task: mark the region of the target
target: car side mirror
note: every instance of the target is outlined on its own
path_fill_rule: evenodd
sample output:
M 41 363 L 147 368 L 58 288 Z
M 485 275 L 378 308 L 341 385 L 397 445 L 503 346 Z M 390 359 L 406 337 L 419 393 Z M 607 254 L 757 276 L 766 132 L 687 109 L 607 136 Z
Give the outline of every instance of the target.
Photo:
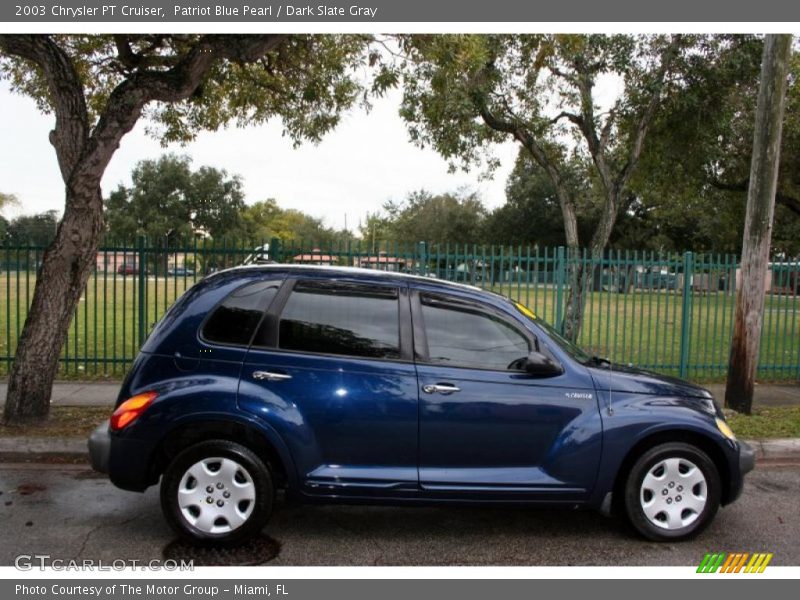
M 525 360 L 524 369 L 527 374 L 536 377 L 551 377 L 561 375 L 564 371 L 563 367 L 549 357 L 542 353 L 537 351 L 531 351 Z

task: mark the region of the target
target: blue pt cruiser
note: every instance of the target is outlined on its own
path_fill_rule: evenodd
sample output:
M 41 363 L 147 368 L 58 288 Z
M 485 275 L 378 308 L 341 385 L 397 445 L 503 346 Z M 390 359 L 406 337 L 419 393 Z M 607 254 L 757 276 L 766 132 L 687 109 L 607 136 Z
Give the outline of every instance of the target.
M 735 500 L 742 490 L 744 474 L 754 467 L 753 450 L 737 440 L 708 391 L 683 381 L 612 364 L 584 353 L 520 303 L 476 288 L 422 277 L 346 268 L 261 265 L 233 268 L 207 277 L 185 293 L 154 328 L 124 382 L 112 417 L 92 434 L 89 444 L 93 465 L 124 490 L 141 491 L 159 482 L 164 515 L 176 532 L 189 539 L 237 543 L 261 531 L 270 516 L 278 488 L 302 501 L 413 504 L 450 503 L 540 505 L 620 510 L 639 533 L 653 540 L 676 540 L 695 535 L 710 523 L 719 507 Z

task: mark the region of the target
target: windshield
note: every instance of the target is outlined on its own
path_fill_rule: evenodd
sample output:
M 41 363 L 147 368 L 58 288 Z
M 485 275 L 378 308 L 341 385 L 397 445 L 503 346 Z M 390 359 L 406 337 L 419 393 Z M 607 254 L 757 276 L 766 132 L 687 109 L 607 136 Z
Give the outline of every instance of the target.
M 564 337 L 552 326 L 544 320 L 539 317 L 524 305 L 509 298 L 508 299 L 518 312 L 528 320 L 533 322 L 537 326 L 545 331 L 550 338 L 564 351 L 577 361 L 584 364 L 592 361 L 592 357 L 575 344 Z

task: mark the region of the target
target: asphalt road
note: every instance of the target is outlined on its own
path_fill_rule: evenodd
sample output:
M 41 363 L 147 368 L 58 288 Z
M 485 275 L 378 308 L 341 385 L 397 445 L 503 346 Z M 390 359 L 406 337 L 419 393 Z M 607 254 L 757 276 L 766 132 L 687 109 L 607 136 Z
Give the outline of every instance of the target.
M 622 522 L 591 512 L 506 509 L 280 506 L 264 533 L 268 537 L 253 548 L 199 556 L 217 564 L 340 565 L 696 565 L 708 551 L 774 552 L 773 565 L 800 565 L 800 467 L 757 468 L 748 478 L 741 500 L 721 510 L 712 526 L 692 542 L 660 544 L 643 541 L 628 531 Z M 12 565 L 18 554 L 49 554 L 53 559 L 140 560 L 161 559 L 174 537 L 160 514 L 157 488 L 140 495 L 119 490 L 84 466 L 0 465 L 0 565 Z M 173 545 L 166 551 L 170 557 L 194 558 Z

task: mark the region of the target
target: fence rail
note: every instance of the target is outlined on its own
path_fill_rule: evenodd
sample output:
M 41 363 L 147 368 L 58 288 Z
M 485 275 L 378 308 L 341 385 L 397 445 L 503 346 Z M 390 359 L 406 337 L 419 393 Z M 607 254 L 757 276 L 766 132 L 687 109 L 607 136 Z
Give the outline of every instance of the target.
M 460 244 L 343 242 L 322 247 L 310 243 L 269 241 L 269 258 L 278 262 L 349 266 L 413 273 L 471 284 L 515 298 L 555 325 L 562 325 L 571 282 L 577 266 L 587 273 L 584 318 L 577 343 L 590 352 L 617 361 L 701 381 L 721 380 L 725 375 L 732 332 L 738 264 L 736 256 L 712 254 L 662 254 L 651 252 L 609 250 L 601 258 L 561 248 Z M 243 263 L 254 251 L 254 244 L 194 241 L 176 245 L 165 240 L 154 243 L 140 239 L 134 244 L 109 245 L 98 250 L 96 265 L 78 305 L 61 356 L 60 376 L 68 378 L 120 377 L 126 371 L 153 324 L 190 285 L 211 272 Z M 771 263 L 765 287 L 767 294 L 758 376 L 762 380 L 800 380 L 800 262 Z M 0 376 L 8 373 L 31 299 L 44 249 L 37 246 L 0 246 Z

